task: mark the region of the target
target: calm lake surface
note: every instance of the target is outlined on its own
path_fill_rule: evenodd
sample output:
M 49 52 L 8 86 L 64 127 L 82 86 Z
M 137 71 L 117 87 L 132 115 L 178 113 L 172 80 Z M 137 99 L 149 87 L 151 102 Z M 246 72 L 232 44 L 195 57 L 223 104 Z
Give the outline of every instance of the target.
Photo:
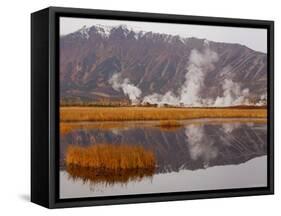
M 84 124 L 88 125 L 87 129 L 77 127 L 65 134 L 61 136 L 60 151 L 60 198 L 71 198 L 150 193 L 223 189 L 257 187 L 267 186 L 267 125 L 254 119 L 229 119 L 225 120 L 213 119 L 196 120 L 180 121 L 183 126 L 171 129 L 164 129 L 156 126 L 158 123 L 154 121 L 148 122 L 134 121 L 118 123 L 118 126 L 114 126 L 114 122 L 92 123 L 76 123 L 79 125 Z M 110 183 L 106 181 L 93 182 L 84 178 L 74 177 L 65 170 L 64 163 L 65 151 L 68 145 L 73 144 L 83 146 L 100 143 L 117 144 L 139 145 L 154 152 L 156 156 L 157 164 L 156 170 L 152 176 L 140 176 L 126 182 L 122 182 Z

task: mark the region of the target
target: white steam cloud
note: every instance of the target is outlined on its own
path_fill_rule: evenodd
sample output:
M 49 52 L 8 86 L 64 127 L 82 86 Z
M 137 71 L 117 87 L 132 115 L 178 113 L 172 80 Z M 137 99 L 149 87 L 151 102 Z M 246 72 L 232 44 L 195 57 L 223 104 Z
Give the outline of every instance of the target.
M 255 105 L 262 106 L 263 106 L 267 104 L 267 93 L 266 93 L 262 95 L 261 95 L 259 99 L 259 102 Z
M 217 53 L 210 50 L 206 44 L 206 47 L 202 53 L 197 50 L 192 50 L 189 59 L 188 67 L 187 68 L 187 72 L 185 76 L 185 81 L 178 91 L 179 95 L 180 96 L 176 96 L 173 92 L 169 91 L 163 95 L 155 93 L 147 96 L 143 99 L 142 103 L 158 104 L 156 105 L 161 106 L 164 104 L 167 104 L 177 106 L 181 105 L 188 106 L 203 106 L 202 99 L 199 94 L 204 84 L 204 80 L 207 72 L 214 69 L 214 62 L 218 61 L 218 57 Z
M 138 104 L 139 102 L 139 97 L 140 97 L 142 92 L 139 88 L 132 84 L 128 78 L 122 79 L 119 73 L 115 73 L 111 78 L 110 77 L 109 84 L 111 84 L 113 89 L 117 91 L 118 91 L 122 90 L 124 94 L 128 96 L 132 104 Z
M 214 63 L 218 61 L 218 57 L 217 53 L 212 51 L 208 48 L 204 48 L 206 49 L 201 54 L 200 52 L 196 50 L 192 50 L 189 59 L 189 64 L 187 68 L 187 72 L 185 76 L 185 81 L 183 85 L 180 90 L 180 103 L 181 103 L 188 106 L 201 106 L 202 104 L 202 100 L 199 95 L 200 91 L 202 88 L 204 84 L 205 77 L 208 71 L 210 71 L 214 69 Z
M 241 88 L 239 84 L 234 82 L 233 81 L 229 79 L 225 79 L 223 84 L 222 86 L 223 92 L 223 96 L 221 97 L 217 97 L 214 103 L 214 106 L 232 106 L 244 104 L 242 105 L 248 105 L 250 104 L 248 99 L 247 98 L 249 95 L 249 89 L 246 88 L 246 89 L 241 90 Z
M 169 91 L 162 95 L 155 93 L 144 97 L 142 101 L 143 104 L 149 103 L 152 104 L 157 104 L 158 106 L 162 106 L 165 104 L 176 106 L 203 107 L 201 106 L 212 107 L 232 106 L 241 105 L 250 105 L 249 99 L 249 89 L 241 89 L 240 84 L 235 82 L 230 79 L 225 79 L 221 87 L 223 91 L 223 94 L 214 99 L 212 98 L 204 98 L 200 96 L 200 92 L 204 87 L 204 83 L 207 73 L 215 69 L 214 64 L 219 60 L 217 53 L 211 50 L 210 50 L 208 42 L 204 43 L 205 48 L 202 53 L 197 50 L 192 50 L 189 59 L 187 68 L 187 72 L 185 75 L 185 81 L 178 91 L 178 96 L 172 92 Z M 223 69 L 221 74 L 224 75 L 228 73 L 232 69 L 228 66 Z
M 157 104 L 158 106 L 162 106 L 166 104 L 173 105 L 179 105 L 179 98 L 175 96 L 173 92 L 169 91 L 163 95 L 155 93 L 144 97 L 142 101 L 143 104 L 148 104 L 146 103 L 153 104 Z
M 144 97 L 142 103 L 145 104 L 145 103 L 156 104 L 159 106 L 166 104 L 177 106 L 181 105 L 186 106 L 205 106 L 212 102 L 208 99 L 204 99 L 200 97 L 200 92 L 204 85 L 205 77 L 207 73 L 215 68 L 214 63 L 218 61 L 218 56 L 216 52 L 210 50 L 208 46 L 209 46 L 207 42 L 204 42 L 205 48 L 202 53 L 195 49 L 192 50 L 189 59 L 187 68 L 187 72 L 185 76 L 185 81 L 182 86 L 178 90 L 178 97 L 173 92 L 169 91 L 163 95 L 155 93 Z
M 218 54 L 210 49 L 209 43 L 206 39 L 204 42 L 204 48 L 202 52 L 195 49 L 192 50 L 190 54 L 187 67 L 187 71 L 185 75 L 185 80 L 181 87 L 176 92 L 168 91 L 164 94 L 155 93 L 145 96 L 142 100 L 140 99 L 142 92 L 139 88 L 132 84 L 128 78 L 122 79 L 119 73 L 113 75 L 109 81 L 109 82 L 114 90 L 118 91 L 122 90 L 124 94 L 128 96 L 132 104 L 153 104 L 159 106 L 169 105 L 176 106 L 203 107 L 221 107 L 228 106 L 251 105 L 249 99 L 250 93 L 248 88 L 242 89 L 240 84 L 234 81 L 229 78 L 225 79 L 221 85 L 216 87 L 222 89 L 222 95 L 220 95 L 215 98 L 205 98 L 201 96 L 201 90 L 204 89 L 204 84 L 207 73 L 215 69 L 215 64 L 219 59 Z M 231 66 L 225 66 L 219 75 L 229 77 L 228 75 L 231 70 Z M 265 105 L 267 100 L 267 95 L 262 95 L 259 101 L 253 105 Z

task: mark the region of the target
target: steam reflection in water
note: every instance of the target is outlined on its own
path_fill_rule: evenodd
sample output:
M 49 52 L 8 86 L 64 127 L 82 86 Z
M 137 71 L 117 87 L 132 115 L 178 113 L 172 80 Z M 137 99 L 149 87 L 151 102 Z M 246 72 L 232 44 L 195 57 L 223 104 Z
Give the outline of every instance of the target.
M 266 123 L 262 123 L 242 121 L 224 122 L 209 120 L 203 120 L 199 122 L 183 121 L 183 126 L 175 130 L 168 131 L 155 127 L 147 127 L 147 125 L 130 123 L 123 122 L 128 125 L 125 127 L 110 129 L 89 128 L 85 129 L 76 128 L 68 133 L 61 137 L 61 171 L 60 175 L 61 179 L 61 197 L 79 197 L 116 195 L 132 193 L 149 193 L 174 191 L 179 183 L 176 179 L 180 180 L 181 190 L 200 190 L 226 188 L 266 186 L 266 157 L 261 157 L 267 155 L 267 130 Z M 119 182 L 102 176 L 98 181 L 94 181 L 87 177 L 90 173 L 75 175 L 65 171 L 65 167 L 63 163 L 64 153 L 67 145 L 72 144 L 84 146 L 101 143 L 140 145 L 146 149 L 152 150 L 155 153 L 157 161 L 157 166 L 153 173 L 140 175 L 128 178 L 121 177 L 124 181 Z M 195 178 L 199 173 L 205 177 L 203 179 L 198 177 L 197 181 L 189 181 Z M 215 181 L 221 184 L 216 185 L 207 181 Z M 164 187 L 162 182 L 169 181 L 169 184 Z M 231 174 L 232 178 L 222 181 Z M 250 177 L 249 173 L 257 172 Z M 173 181 L 168 180 L 173 176 Z

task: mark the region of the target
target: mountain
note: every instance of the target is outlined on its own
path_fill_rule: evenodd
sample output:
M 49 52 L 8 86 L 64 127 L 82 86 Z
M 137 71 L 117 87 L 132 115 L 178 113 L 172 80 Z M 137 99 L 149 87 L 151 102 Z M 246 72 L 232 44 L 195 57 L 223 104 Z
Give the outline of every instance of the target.
M 176 97 L 184 91 L 182 86 L 188 82 L 197 85 L 196 98 L 211 98 L 222 97 L 226 94 L 224 84 L 225 80 L 231 80 L 240 91 L 247 90 L 249 100 L 256 100 L 262 95 L 266 95 L 267 87 L 267 55 L 239 44 L 235 44 L 214 42 L 196 38 L 183 38 L 179 36 L 149 32 L 135 31 L 129 29 L 124 26 L 108 27 L 96 25 L 89 28 L 84 27 L 76 32 L 60 37 L 60 84 L 62 100 L 97 101 L 106 99 L 111 100 L 128 100 L 128 94 L 124 91 L 119 90 L 113 86 L 110 80 L 114 74 L 118 74 L 130 84 L 141 90 L 141 98 L 156 93 L 161 95 L 171 91 Z M 207 63 L 204 59 L 215 54 L 215 58 Z M 191 63 L 196 67 L 194 73 L 189 73 Z M 188 94 L 193 94 L 190 89 L 186 87 Z M 199 58 L 192 61 L 192 55 Z M 197 53 L 192 53 L 195 49 Z

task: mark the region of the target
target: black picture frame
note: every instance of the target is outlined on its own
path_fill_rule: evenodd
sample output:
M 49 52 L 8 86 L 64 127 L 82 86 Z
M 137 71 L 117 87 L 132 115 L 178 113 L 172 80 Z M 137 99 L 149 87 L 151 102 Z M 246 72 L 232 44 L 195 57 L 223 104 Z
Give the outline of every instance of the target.
M 182 200 L 228 197 L 274 194 L 274 81 L 274 21 L 238 19 L 194 16 L 162 14 L 116 11 L 85 9 L 54 7 L 50 7 L 45 9 L 32 13 L 31 18 L 31 201 L 48 208 L 54 208 L 117 204 Z M 267 32 L 268 92 L 268 138 L 268 145 L 267 149 L 268 157 L 267 177 L 268 183 L 267 187 L 257 188 L 233 189 L 189 192 L 180 192 L 151 194 L 131 195 L 69 199 L 59 199 L 58 193 L 59 191 L 58 175 L 59 151 L 59 75 L 58 71 L 59 67 L 59 16 L 68 17 L 99 18 L 107 19 L 141 21 L 173 23 L 192 24 L 256 28 L 266 28 Z

